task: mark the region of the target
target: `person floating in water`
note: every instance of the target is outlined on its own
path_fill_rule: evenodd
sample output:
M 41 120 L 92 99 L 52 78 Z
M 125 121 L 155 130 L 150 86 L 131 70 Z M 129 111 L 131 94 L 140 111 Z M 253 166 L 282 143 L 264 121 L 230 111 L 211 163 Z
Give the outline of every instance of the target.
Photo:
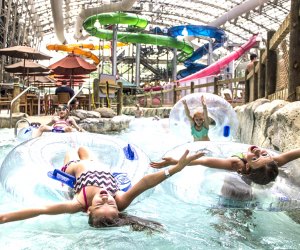
M 256 146 L 250 146 L 247 152 L 241 153 L 236 154 L 228 158 L 203 157 L 191 162 L 190 165 L 201 165 L 212 168 L 221 169 L 232 171 L 235 171 L 241 175 L 245 178 L 257 184 L 265 185 L 275 180 L 278 175 L 278 168 L 300 157 L 300 148 L 274 156 L 271 155 L 267 150 L 260 148 Z M 170 157 L 166 157 L 168 158 L 163 158 L 163 162 L 153 162 L 149 165 L 154 168 L 162 168 L 166 166 L 172 165 L 177 163 L 178 161 Z
M 124 210 L 131 204 L 134 199 L 147 190 L 156 186 L 171 176 L 181 171 L 186 166 L 204 154 L 198 153 L 190 155 L 188 149 L 175 164 L 166 170 L 148 174 L 144 176 L 126 192 L 120 191 L 116 180 L 107 167 L 103 164 L 94 160 L 89 150 L 85 147 L 80 147 L 77 152 L 76 157 L 72 157 L 70 152 L 67 153 L 64 160 L 65 165 L 61 170 L 77 178 L 74 187 L 75 194 L 74 199 L 49 205 L 38 205 L 34 208 L 28 208 L 13 212 L 4 213 L 0 214 L 0 224 L 14 221 L 23 220 L 45 214 L 50 215 L 69 213 L 86 212 L 89 216 L 88 223 L 94 227 L 108 227 L 115 226 L 132 225 L 134 229 L 138 228 L 145 229 L 154 228 L 162 225 L 159 223 L 120 213 Z
M 59 105 L 57 109 L 56 110 L 58 114 L 57 116 L 53 116 L 51 122 L 46 125 L 42 125 L 37 128 L 33 133 L 33 138 L 35 138 L 41 136 L 43 132 L 51 132 L 49 131 L 56 132 L 71 132 L 77 130 L 82 133 L 84 130 L 78 126 L 74 118 L 70 117 L 69 114 L 69 110 L 67 106 L 68 105 Z
M 186 100 L 182 100 L 182 102 L 184 106 L 185 113 L 189 120 L 191 125 L 191 133 L 194 139 L 194 141 L 208 141 L 210 140 L 208 136 L 209 124 L 209 119 L 207 110 L 206 101 L 204 95 L 201 96 L 201 101 L 203 109 L 203 112 L 195 112 L 193 116 L 191 116 L 191 113 L 188 107 L 187 102 Z

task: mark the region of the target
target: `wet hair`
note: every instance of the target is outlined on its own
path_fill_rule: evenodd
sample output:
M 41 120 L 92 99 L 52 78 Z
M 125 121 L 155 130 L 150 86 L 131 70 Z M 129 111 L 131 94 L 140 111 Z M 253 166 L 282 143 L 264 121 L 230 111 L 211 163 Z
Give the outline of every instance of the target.
M 271 161 L 273 162 L 268 163 L 264 166 L 259 168 L 253 169 L 251 168 L 249 173 L 245 176 L 252 181 L 257 184 L 264 185 L 268 184 L 273 181 L 275 180 L 278 175 L 279 172 L 277 163 L 275 161 Z
M 89 219 L 88 221 L 89 225 L 96 228 L 111 227 L 130 226 L 130 228 L 134 231 L 145 231 L 150 234 L 156 232 L 164 232 L 163 225 L 159 223 L 154 221 L 141 218 L 123 213 L 119 213 L 119 214 L 118 218 L 111 219 L 102 217 L 101 218 L 97 217 L 97 218 L 92 216 L 92 214 L 89 215 Z
M 193 119 L 194 119 L 196 115 L 203 115 L 203 112 L 199 111 L 195 112 L 193 115 Z
M 250 54 L 250 59 L 251 61 L 255 59 L 256 57 L 257 59 L 257 55 L 253 53 L 254 54 Z

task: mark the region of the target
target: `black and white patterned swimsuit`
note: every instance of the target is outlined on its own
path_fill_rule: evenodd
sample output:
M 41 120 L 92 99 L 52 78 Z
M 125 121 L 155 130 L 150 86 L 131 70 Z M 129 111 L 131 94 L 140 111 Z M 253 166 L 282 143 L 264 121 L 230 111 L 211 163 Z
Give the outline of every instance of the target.
M 82 173 L 76 180 L 76 184 L 75 182 L 74 189 L 75 193 L 78 193 L 84 187 L 89 186 L 93 186 L 105 188 L 110 194 L 114 197 L 119 189 L 120 191 L 118 184 L 116 180 L 112 174 L 108 172 L 95 170 L 93 171 L 89 171 Z

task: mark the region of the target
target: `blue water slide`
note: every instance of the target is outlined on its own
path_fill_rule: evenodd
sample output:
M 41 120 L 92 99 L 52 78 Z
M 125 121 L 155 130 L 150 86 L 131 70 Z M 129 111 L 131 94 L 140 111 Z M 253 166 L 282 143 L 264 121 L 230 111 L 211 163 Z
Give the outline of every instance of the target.
M 213 51 L 214 50 L 222 46 L 226 40 L 226 36 L 225 32 L 221 29 L 212 26 L 196 25 L 181 25 L 179 26 L 175 26 L 168 29 L 168 35 L 173 37 L 182 36 L 204 37 L 213 38 L 212 46 Z M 207 65 L 195 63 L 195 61 L 201 58 L 209 52 L 209 43 L 207 43 L 195 50 L 193 54 L 188 58 L 184 62 L 186 69 L 179 71 L 177 75 L 177 79 L 180 79 L 196 72 L 206 67 Z

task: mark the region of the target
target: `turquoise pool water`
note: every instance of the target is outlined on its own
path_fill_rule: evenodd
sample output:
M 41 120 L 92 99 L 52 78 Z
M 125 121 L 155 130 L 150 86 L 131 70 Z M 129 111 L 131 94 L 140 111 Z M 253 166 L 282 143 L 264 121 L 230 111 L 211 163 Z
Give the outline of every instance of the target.
M 164 225 L 165 231 L 161 233 L 148 234 L 144 232 L 133 232 L 128 227 L 101 229 L 95 229 L 88 226 L 87 221 L 87 216 L 83 214 L 50 216 L 42 216 L 28 220 L 0 225 L 0 249 L 7 249 L 133 249 L 239 249 L 300 249 L 300 226 L 295 222 L 284 212 L 251 211 L 235 209 L 210 210 L 206 206 L 189 204 L 182 199 L 178 200 L 159 186 L 151 195 L 140 202 L 130 206 L 126 211 L 130 214 L 157 221 Z M 142 118 L 133 123 L 129 129 L 119 134 L 114 134 L 110 136 L 123 139 L 140 147 L 153 160 L 158 160 L 167 151 L 182 143 L 169 132 L 167 120 L 153 121 L 147 118 Z M 5 156 L 15 145 L 12 129 L 0 129 L 0 162 L 2 162 Z M 0 212 L 15 210 L 23 206 L 0 187 Z

